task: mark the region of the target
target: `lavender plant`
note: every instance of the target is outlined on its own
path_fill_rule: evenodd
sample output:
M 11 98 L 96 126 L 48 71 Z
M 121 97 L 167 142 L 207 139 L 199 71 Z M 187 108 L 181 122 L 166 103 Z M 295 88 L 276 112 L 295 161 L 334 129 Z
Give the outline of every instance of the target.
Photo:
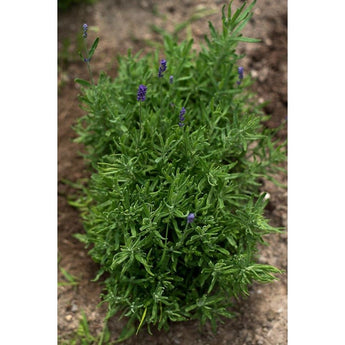
M 275 131 L 265 128 L 263 121 L 267 119 L 248 87 L 251 82 L 240 64 L 241 57 L 235 52 L 238 42 L 258 42 L 242 36 L 241 31 L 251 17 L 255 1 L 248 6 L 244 5 L 232 13 L 231 2 L 226 11 L 222 9 L 222 31 L 218 32 L 209 22 L 210 33 L 199 53 L 192 50 L 192 40 L 178 41 L 176 37 L 164 32 L 161 51 L 139 57 L 129 51 L 127 57 L 120 57 L 118 75 L 114 80 L 102 72 L 97 83 L 78 80 L 83 87 L 81 100 L 87 113 L 80 120 L 76 128 L 79 141 L 86 149 L 85 157 L 93 172 L 84 194 L 77 203 L 82 213 L 86 233 L 76 235 L 90 249 L 89 253 L 100 268 L 97 279 L 104 275 L 105 290 L 102 296 L 109 308 L 108 318 L 119 312 L 128 319 L 128 329 L 139 329 L 144 325 L 167 329 L 169 322 L 198 319 L 203 325 L 208 319 L 215 328 L 218 319 L 234 316 L 231 307 L 234 298 L 248 294 L 248 288 L 253 281 L 265 283 L 275 280 L 278 268 L 257 263 L 257 243 L 264 243 L 263 235 L 281 231 L 269 225 L 263 214 L 267 201 L 259 187 L 261 178 L 270 179 L 285 158 L 285 148 L 273 139 Z

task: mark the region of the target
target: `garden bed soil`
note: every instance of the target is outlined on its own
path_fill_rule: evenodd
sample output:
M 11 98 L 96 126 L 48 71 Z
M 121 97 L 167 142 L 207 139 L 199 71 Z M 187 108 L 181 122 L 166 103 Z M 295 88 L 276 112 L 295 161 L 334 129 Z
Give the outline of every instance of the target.
M 155 24 L 171 31 L 175 25 L 190 18 L 195 12 L 204 9 L 215 9 L 216 13 L 192 23 L 190 29 L 195 41 L 193 48 L 197 49 L 208 29 L 207 21 L 211 20 L 217 28 L 221 26 L 220 10 L 227 1 L 205 0 L 154 1 L 150 0 L 99 0 L 93 5 L 74 6 L 66 12 L 59 12 L 58 23 L 59 64 L 58 85 L 58 239 L 59 267 L 78 278 L 78 285 L 58 286 L 58 333 L 60 341 L 67 340 L 77 329 L 83 311 L 87 317 L 91 334 L 95 335 L 102 330 L 106 306 L 96 306 L 100 303 L 101 284 L 90 281 L 96 276 L 98 267 L 89 257 L 83 245 L 74 238 L 73 234 L 84 231 L 78 212 L 68 204 L 68 197 L 75 192 L 66 180 L 75 182 L 89 175 L 79 154 L 81 147 L 72 141 L 76 136 L 72 127 L 83 113 L 78 100 L 79 88 L 74 82 L 74 78 L 88 79 L 86 67 L 80 60 L 77 54 L 82 23 L 89 23 L 89 42 L 99 35 L 100 41 L 92 62 L 94 77 L 102 70 L 115 78 L 117 69 L 116 54 L 126 54 L 128 47 L 136 52 L 140 49 L 147 51 L 151 49 L 147 42 L 157 40 L 159 36 L 150 29 L 150 25 Z M 141 344 L 222 345 L 265 344 L 270 345 L 287 344 L 287 233 L 266 237 L 269 246 L 260 246 L 260 262 L 273 265 L 285 271 L 276 282 L 266 285 L 254 284 L 249 297 L 241 299 L 234 305 L 239 317 L 225 320 L 214 334 L 208 324 L 203 330 L 196 321 L 172 324 L 168 332 L 153 331 L 153 336 L 142 330 L 139 335 L 126 340 L 123 344 Z M 273 128 L 285 122 L 287 115 L 287 1 L 261 0 L 255 5 L 253 17 L 244 31 L 246 36 L 260 38 L 262 43 L 239 45 L 239 52 L 247 54 L 243 61 L 244 71 L 257 79 L 253 87 L 261 102 L 270 101 L 263 110 L 272 116 L 267 125 Z M 270 193 L 270 201 L 266 214 L 272 225 L 287 228 L 287 191 L 269 182 L 263 182 L 262 190 Z M 114 317 L 109 322 L 113 340 L 117 338 L 125 322 Z M 288 130 L 283 126 L 278 138 L 285 140 Z M 286 183 L 286 175 L 282 173 L 276 176 L 280 182 Z M 58 282 L 67 282 L 59 269 Z M 233 7 L 241 6 L 243 2 L 236 0 Z

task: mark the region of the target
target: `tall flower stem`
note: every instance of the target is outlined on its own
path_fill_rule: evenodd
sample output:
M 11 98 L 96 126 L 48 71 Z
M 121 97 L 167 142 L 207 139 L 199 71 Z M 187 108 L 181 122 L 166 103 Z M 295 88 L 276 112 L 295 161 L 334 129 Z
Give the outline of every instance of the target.
M 159 88 L 160 88 L 159 96 L 160 98 L 160 103 L 159 122 L 159 126 L 162 134 L 163 131 L 162 124 L 161 116 L 162 117 L 163 104 L 162 89 L 162 83 L 161 79 L 165 76 L 164 75 L 163 73 L 166 71 L 167 67 L 167 61 L 164 59 L 163 58 L 160 62 L 159 70 L 158 73 L 158 77 L 160 80 Z
M 94 83 L 91 69 L 90 64 L 89 54 L 88 51 L 86 42 L 87 36 L 88 26 L 85 22 L 82 27 L 83 27 L 83 36 L 84 46 L 85 54 L 86 58 L 84 58 L 84 62 L 86 62 L 90 78 L 91 83 L 94 85 Z
M 163 107 L 162 90 L 162 81 L 160 77 L 160 89 L 159 93 L 160 101 L 160 105 L 159 122 L 159 126 L 162 134 L 163 131 L 162 124 L 162 115 L 163 117 L 162 113 Z
M 142 117 L 142 113 L 141 104 L 146 98 L 147 87 L 145 85 L 141 84 L 140 83 L 137 93 L 137 102 L 138 100 L 140 104 L 139 107 L 139 120 L 141 124 Z
M 85 63 L 86 61 L 87 66 L 90 79 L 91 82 L 94 86 L 94 82 L 92 73 L 90 65 L 90 60 L 88 58 L 84 58 Z M 85 38 L 84 40 L 84 47 L 86 55 L 87 56 L 88 56 L 88 52 Z
M 142 105 L 141 101 L 140 103 L 139 107 L 140 105 L 139 114 L 139 120 L 141 124 L 142 114 L 142 107 L 141 103 Z

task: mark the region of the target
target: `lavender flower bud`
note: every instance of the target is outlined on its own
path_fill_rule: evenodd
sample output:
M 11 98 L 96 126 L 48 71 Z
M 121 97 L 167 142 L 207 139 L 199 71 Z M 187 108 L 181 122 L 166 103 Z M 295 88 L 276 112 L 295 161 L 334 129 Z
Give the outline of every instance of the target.
M 83 38 L 87 38 L 87 34 L 88 26 L 87 24 L 83 24 Z
M 137 96 L 137 100 L 140 101 L 145 101 L 146 94 L 147 88 L 146 86 L 141 84 L 138 89 Z
M 192 223 L 193 222 L 195 218 L 195 214 L 194 213 L 190 213 L 187 217 L 187 223 Z
M 163 77 L 163 72 L 165 72 L 167 68 L 166 63 L 168 62 L 164 59 L 163 58 L 160 62 L 160 64 L 158 76 L 159 78 Z
M 239 79 L 237 82 L 238 85 L 240 85 L 243 79 L 243 75 L 244 69 L 243 67 L 238 67 L 238 71 Z
M 179 126 L 182 127 L 184 126 L 184 120 L 185 120 L 184 116 L 186 111 L 184 107 L 182 107 L 182 108 L 179 115 Z
M 173 77 L 172 74 L 169 78 L 169 81 L 171 85 L 173 82 Z

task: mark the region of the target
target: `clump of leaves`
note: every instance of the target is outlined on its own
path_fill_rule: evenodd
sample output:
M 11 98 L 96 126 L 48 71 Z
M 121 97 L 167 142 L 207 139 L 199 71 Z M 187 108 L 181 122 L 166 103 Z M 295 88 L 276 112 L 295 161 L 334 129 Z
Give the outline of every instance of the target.
M 274 131 L 264 127 L 263 122 L 267 118 L 247 87 L 251 82 L 240 65 L 236 49 L 238 42 L 256 42 L 257 40 L 241 36 L 241 31 L 251 17 L 255 1 L 248 6 L 244 5 L 232 13 L 230 2 L 227 12 L 222 8 L 223 29 L 219 33 L 210 22 L 210 35 L 198 53 L 192 50 L 192 40 L 179 41 L 164 31 L 162 52 L 143 56 L 130 54 L 119 58 L 118 76 L 113 80 L 102 72 L 97 83 L 78 80 L 84 87 L 81 99 L 87 113 L 77 124 L 78 141 L 86 147 L 85 157 L 94 171 L 88 185 L 78 203 L 84 221 L 85 233 L 76 236 L 90 248 L 89 254 L 100 266 L 99 277 L 106 272 L 104 299 L 109 305 L 108 318 L 120 311 L 128 318 L 128 329 L 139 329 L 144 325 L 167 329 L 169 322 L 197 319 L 203 324 L 209 319 L 215 328 L 217 319 L 233 316 L 230 307 L 234 297 L 248 294 L 248 288 L 253 281 L 266 283 L 275 279 L 278 268 L 257 263 L 257 243 L 264 243 L 263 236 L 280 230 L 269 225 L 263 214 L 267 201 L 260 191 L 260 179 L 272 177 L 285 157 L 285 148 L 273 140 Z M 95 50 L 95 42 L 87 59 L 88 64 Z

